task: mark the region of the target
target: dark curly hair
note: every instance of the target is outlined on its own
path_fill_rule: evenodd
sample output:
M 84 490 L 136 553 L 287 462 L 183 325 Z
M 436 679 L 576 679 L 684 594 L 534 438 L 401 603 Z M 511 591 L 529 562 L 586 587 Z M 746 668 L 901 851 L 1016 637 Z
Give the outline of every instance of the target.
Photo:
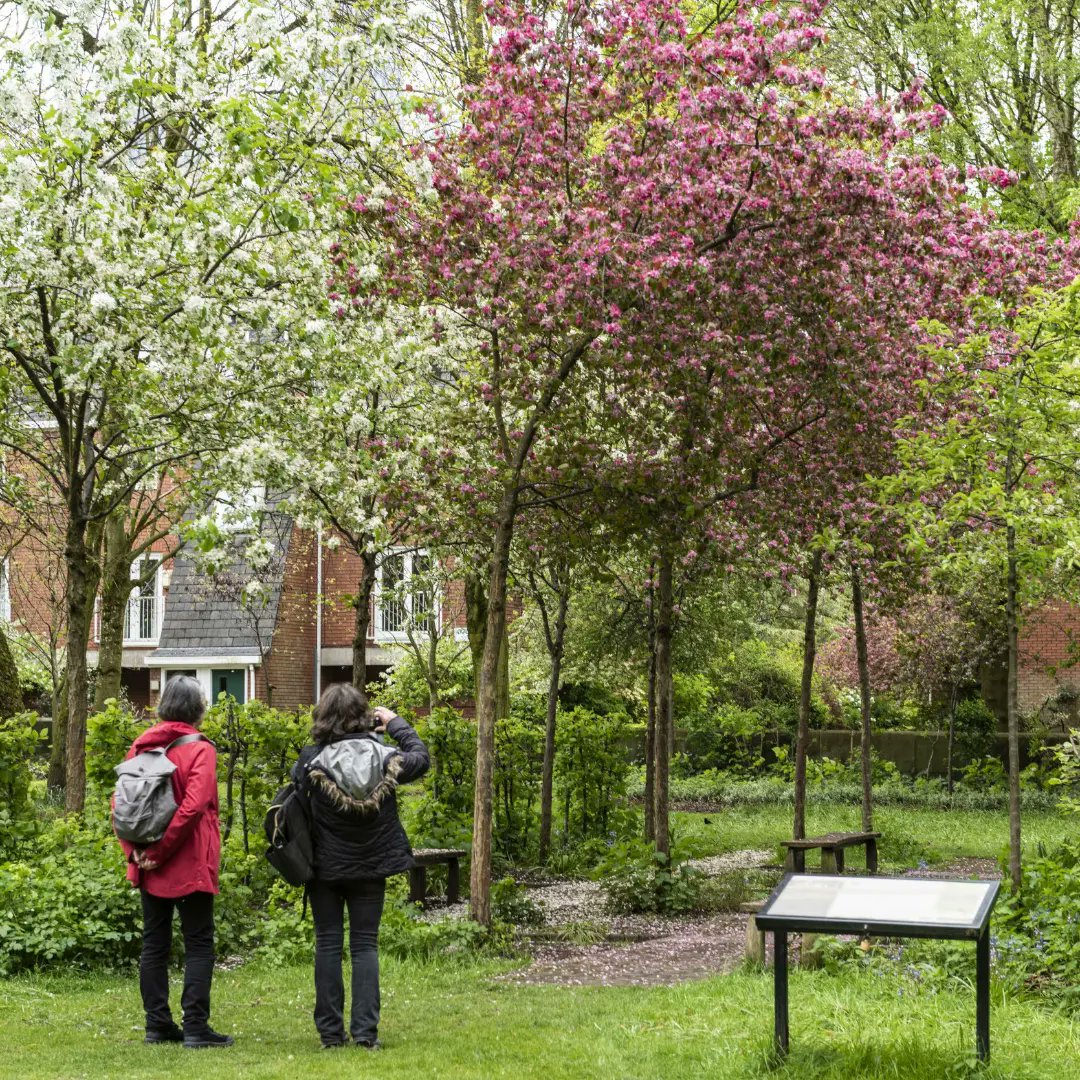
M 334 742 L 347 735 L 372 731 L 376 725 L 365 694 L 350 684 L 338 683 L 330 686 L 324 691 L 314 710 L 311 737 L 313 742 L 320 745 Z

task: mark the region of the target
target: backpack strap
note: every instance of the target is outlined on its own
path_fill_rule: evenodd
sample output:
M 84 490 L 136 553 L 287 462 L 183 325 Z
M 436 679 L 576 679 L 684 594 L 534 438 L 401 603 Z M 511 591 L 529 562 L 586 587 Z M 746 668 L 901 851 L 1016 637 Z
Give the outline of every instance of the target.
M 165 747 L 166 753 L 175 747 L 188 744 L 202 740 L 209 741 L 200 733 L 193 733 L 181 736 L 174 740 Z

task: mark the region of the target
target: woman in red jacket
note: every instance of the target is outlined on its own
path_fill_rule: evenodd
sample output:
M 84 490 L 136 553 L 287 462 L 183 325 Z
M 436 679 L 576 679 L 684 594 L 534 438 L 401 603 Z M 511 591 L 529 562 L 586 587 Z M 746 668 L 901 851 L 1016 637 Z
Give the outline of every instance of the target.
M 144 928 L 140 967 L 140 987 L 146 1015 L 146 1043 L 180 1042 L 191 1049 L 232 1046 L 233 1038 L 214 1032 L 209 1025 L 211 980 L 215 961 L 213 899 L 217 893 L 221 843 L 219 830 L 216 750 L 208 738 L 196 738 L 169 749 L 166 756 L 177 766 L 172 778 L 177 809 L 161 839 L 142 850 L 120 841 L 128 859 L 127 877 L 141 892 Z M 128 758 L 154 748 L 166 746 L 186 736 L 196 736 L 207 706 L 199 682 L 188 676 L 175 676 L 167 682 L 157 709 L 159 722 L 142 734 L 129 749 Z M 184 985 L 182 994 L 183 1028 L 176 1026 L 169 1008 L 168 967 L 174 910 L 179 912 L 185 947 Z

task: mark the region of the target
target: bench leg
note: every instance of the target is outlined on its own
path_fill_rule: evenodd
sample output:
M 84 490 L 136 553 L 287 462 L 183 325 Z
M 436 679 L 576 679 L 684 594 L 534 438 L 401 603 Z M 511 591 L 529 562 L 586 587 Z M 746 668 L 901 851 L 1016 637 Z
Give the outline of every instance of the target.
M 822 872 L 826 874 L 842 874 L 844 870 L 844 856 L 843 849 L 839 848 L 822 848 L 821 865 Z
M 449 904 L 455 904 L 458 902 L 460 893 L 460 879 L 459 860 L 453 857 L 448 864 L 448 877 L 447 900 Z
M 759 966 L 764 967 L 766 963 L 766 946 L 765 933 L 757 929 L 756 917 L 753 913 L 748 918 L 746 933 L 745 958 L 747 962 Z
M 805 873 L 805 851 L 802 849 L 795 849 L 789 848 L 786 853 L 784 867 L 785 871 L 792 873 Z
M 410 893 L 409 900 L 413 903 L 423 903 L 426 895 L 426 867 L 422 866 L 413 867 L 409 872 L 410 882 Z
M 867 842 L 866 849 L 866 864 L 868 872 L 872 874 L 876 874 L 878 870 L 878 856 L 877 843 L 876 839 L 872 839 Z

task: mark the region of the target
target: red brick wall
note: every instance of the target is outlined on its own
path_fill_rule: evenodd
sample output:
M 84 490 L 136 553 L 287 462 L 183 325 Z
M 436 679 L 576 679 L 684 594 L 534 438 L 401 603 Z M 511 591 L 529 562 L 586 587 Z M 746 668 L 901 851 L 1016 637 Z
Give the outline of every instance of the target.
M 281 600 L 269 658 L 265 668 L 258 670 L 256 680 L 259 698 L 267 700 L 267 681 L 272 689 L 271 701 L 276 708 L 289 709 L 313 703 L 316 635 L 316 576 L 313 533 L 293 528 L 286 562 Z
M 1080 608 L 1066 603 L 1052 600 L 1027 615 L 1021 627 L 1019 649 L 1018 695 L 1022 714 L 1036 713 L 1063 688 L 1080 691 Z

